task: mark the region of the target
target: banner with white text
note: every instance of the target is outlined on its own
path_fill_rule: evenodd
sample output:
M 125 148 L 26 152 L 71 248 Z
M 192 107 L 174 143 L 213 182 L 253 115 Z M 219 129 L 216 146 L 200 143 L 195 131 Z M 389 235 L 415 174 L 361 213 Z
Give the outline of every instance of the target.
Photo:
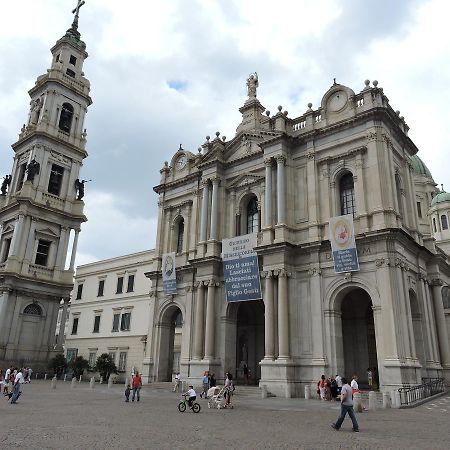
M 354 233 L 353 218 L 351 214 L 330 218 L 329 222 L 330 234 L 330 239 L 334 264 L 336 273 L 359 271 L 359 265 L 355 239 Z
M 256 300 L 262 298 L 258 259 L 256 252 L 254 250 L 257 238 L 256 233 L 254 233 L 222 240 L 222 256 L 224 263 L 224 275 L 226 300 L 230 302 Z
M 177 291 L 176 282 L 175 252 L 171 253 L 167 253 L 162 255 L 162 271 L 163 287 L 165 295 L 172 294 L 176 294 Z

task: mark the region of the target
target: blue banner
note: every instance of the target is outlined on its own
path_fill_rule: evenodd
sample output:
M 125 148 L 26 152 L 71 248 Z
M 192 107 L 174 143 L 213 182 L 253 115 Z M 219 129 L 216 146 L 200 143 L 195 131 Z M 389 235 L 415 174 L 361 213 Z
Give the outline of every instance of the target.
M 222 243 L 224 266 L 224 275 L 226 300 L 230 302 L 237 301 L 242 301 L 257 300 L 262 298 L 259 270 L 258 258 L 253 249 L 256 242 L 256 234 L 250 234 L 230 239 L 224 239 Z
M 353 220 L 353 216 L 351 214 L 330 218 L 329 222 L 330 234 L 330 241 L 332 249 L 333 260 L 336 273 L 359 271 L 359 265 L 354 233 Z

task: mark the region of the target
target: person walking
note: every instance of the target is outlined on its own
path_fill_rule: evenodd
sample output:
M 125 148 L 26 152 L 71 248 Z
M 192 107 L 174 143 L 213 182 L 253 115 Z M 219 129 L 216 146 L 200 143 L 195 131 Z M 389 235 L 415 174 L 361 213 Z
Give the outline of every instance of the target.
M 342 383 L 343 385 L 341 391 L 341 407 L 340 414 L 336 423 L 332 423 L 331 427 L 337 431 L 340 429 L 347 413 L 351 419 L 354 432 L 359 432 L 359 426 L 354 413 L 353 406 L 352 389 L 348 383 L 346 378 L 342 377 Z
M 321 400 L 325 400 L 326 392 L 326 380 L 325 375 L 322 374 L 321 378 L 318 383 L 319 394 L 321 399 Z
M 213 373 L 210 378 L 210 387 L 216 387 L 216 381 L 215 374 Z
M 359 386 L 357 380 L 358 378 L 356 374 L 354 376 L 353 374 L 352 380 L 350 385 L 352 389 L 352 395 L 359 392 Z
M 181 377 L 179 373 L 180 372 L 177 372 L 174 379 L 174 385 L 173 392 L 180 392 L 181 390 Z
M 133 392 L 132 397 L 132 402 L 136 401 L 135 400 L 136 395 L 138 403 L 140 400 L 140 390 L 142 386 L 142 381 L 141 376 L 137 370 L 132 380 L 132 388 Z
M 11 399 L 11 404 L 15 404 L 20 394 L 20 385 L 24 383 L 23 370 L 25 369 L 19 369 L 15 377 L 14 384 L 14 390 Z
M 340 375 L 338 374 L 336 374 L 335 381 L 336 379 L 337 387 L 337 391 L 338 395 L 340 395 L 342 386 L 342 379 Z
M 209 372 L 205 370 L 204 375 L 202 378 L 202 382 L 203 392 L 201 392 L 200 397 L 202 399 L 204 394 L 206 400 L 208 398 L 207 395 L 207 394 L 209 387 Z

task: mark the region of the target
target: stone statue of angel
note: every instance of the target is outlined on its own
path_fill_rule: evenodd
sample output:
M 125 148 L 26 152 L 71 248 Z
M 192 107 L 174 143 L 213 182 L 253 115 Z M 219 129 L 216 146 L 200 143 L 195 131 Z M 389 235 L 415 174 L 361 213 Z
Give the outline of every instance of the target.
M 257 90 L 258 84 L 259 86 L 258 80 L 258 76 L 256 72 L 251 74 L 250 74 L 247 80 L 248 97 L 251 98 L 256 98 Z

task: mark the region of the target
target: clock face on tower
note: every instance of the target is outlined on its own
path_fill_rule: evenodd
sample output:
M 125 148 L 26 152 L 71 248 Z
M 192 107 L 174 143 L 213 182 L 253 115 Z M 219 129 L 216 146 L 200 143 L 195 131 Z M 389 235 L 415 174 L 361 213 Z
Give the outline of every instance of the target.
M 336 91 L 330 98 L 328 102 L 328 107 L 331 111 L 336 112 L 340 110 L 346 105 L 348 98 L 346 92 L 342 91 Z
M 183 169 L 186 165 L 187 163 L 187 159 L 186 155 L 182 155 L 177 159 L 176 164 L 176 168 L 179 170 Z

